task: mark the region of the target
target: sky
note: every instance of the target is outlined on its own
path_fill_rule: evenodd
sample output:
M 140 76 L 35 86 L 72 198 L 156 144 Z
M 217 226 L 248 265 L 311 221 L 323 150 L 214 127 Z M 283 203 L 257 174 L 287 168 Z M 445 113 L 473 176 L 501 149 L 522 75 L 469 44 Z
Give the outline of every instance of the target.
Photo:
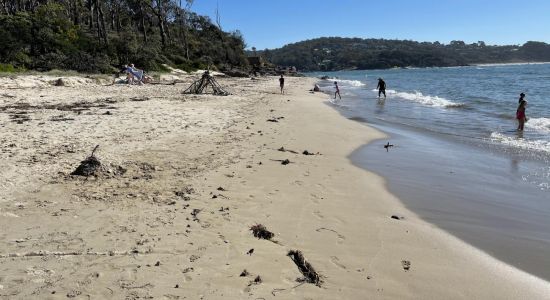
M 324 36 L 395 39 L 448 43 L 453 40 L 460 40 L 470 43 L 481 41 L 491 45 L 520 45 L 528 41 L 539 41 L 550 43 L 550 0 L 380 0 L 376 1 L 364 0 L 194 0 L 191 10 L 199 14 L 210 16 L 212 20 L 216 19 L 216 7 L 218 7 L 222 28 L 226 31 L 240 30 L 244 37 L 248 48 L 255 47 L 260 50 L 267 48 L 278 48 L 287 44 Z

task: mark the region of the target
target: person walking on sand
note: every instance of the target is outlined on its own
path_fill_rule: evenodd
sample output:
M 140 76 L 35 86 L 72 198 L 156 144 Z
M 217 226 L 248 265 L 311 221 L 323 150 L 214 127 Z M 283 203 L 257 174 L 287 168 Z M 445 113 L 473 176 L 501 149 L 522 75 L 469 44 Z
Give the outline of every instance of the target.
M 279 79 L 280 86 L 280 90 L 281 94 L 284 94 L 284 82 L 285 80 L 282 74 Z
M 339 99 L 341 99 L 340 91 L 339 90 L 338 84 L 335 80 L 334 85 L 335 83 L 335 92 L 334 99 L 336 99 L 336 95 L 338 95 Z
M 379 99 L 382 93 L 383 94 L 385 99 L 386 97 L 386 85 L 385 81 L 381 78 L 378 78 L 378 83 L 377 87 L 378 91 L 378 95 Z
M 525 93 L 521 92 L 523 93 L 520 93 L 520 97 L 518 101 L 518 103 L 522 103 L 520 102 L 525 101 L 524 97 L 525 99 Z
M 525 112 L 527 101 L 523 100 L 521 100 L 518 108 L 516 112 L 516 118 L 518 121 L 518 126 L 517 130 L 519 131 L 523 131 L 524 129 L 524 125 L 527 120 L 527 118 Z

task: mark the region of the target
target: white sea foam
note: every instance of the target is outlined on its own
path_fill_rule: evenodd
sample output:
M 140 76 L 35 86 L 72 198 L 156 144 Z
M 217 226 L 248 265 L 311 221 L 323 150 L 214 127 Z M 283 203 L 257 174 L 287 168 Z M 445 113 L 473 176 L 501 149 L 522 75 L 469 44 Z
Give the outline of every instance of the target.
M 366 84 L 358 80 L 348 80 L 332 78 L 327 79 L 331 81 L 336 81 L 340 86 L 344 86 L 361 87 L 366 85 Z
M 544 133 L 550 133 L 550 118 L 529 118 L 529 120 L 525 123 L 525 127 L 529 130 L 533 130 Z
M 436 96 L 424 95 L 420 92 L 416 91 L 413 93 L 404 92 L 400 92 L 393 90 L 389 89 L 385 91 L 389 95 L 393 95 L 403 99 L 419 103 L 425 105 L 436 107 L 450 108 L 457 107 L 461 107 L 465 105 L 462 103 L 457 103 L 444 98 Z M 373 89 L 373 91 L 377 92 L 377 89 Z
M 497 142 L 513 147 L 521 149 L 528 150 L 538 151 L 550 153 L 550 141 L 542 140 L 527 140 L 522 138 L 507 136 L 501 133 L 497 132 L 492 132 L 490 138 L 493 142 Z

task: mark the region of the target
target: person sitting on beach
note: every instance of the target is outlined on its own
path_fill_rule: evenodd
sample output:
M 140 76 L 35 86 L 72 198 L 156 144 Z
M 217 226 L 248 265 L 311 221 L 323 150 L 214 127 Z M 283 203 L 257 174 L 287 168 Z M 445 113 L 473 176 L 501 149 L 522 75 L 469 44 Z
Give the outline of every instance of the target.
M 320 90 L 320 88 L 318 84 L 315 84 L 313 90 L 315 92 L 319 92 Z
M 339 99 L 341 99 L 340 93 L 338 85 L 338 84 L 335 80 L 334 85 L 335 83 L 335 91 L 336 89 L 334 99 L 336 99 L 336 95 L 338 95 Z
M 281 75 L 279 79 L 280 87 L 280 93 L 283 94 L 284 94 L 284 82 L 285 80 L 282 74 Z
M 378 91 L 378 95 L 379 99 L 382 93 L 384 96 L 384 98 L 386 98 L 386 94 L 385 89 L 386 91 L 386 85 L 385 81 L 381 78 L 378 78 L 378 86 L 377 84 Z
M 517 130 L 519 131 L 523 131 L 524 129 L 524 125 L 527 120 L 527 118 L 525 112 L 527 101 L 523 100 L 521 100 L 518 108 L 516 112 L 516 118 L 518 121 L 518 126 Z
M 132 65 L 125 65 L 124 68 L 124 72 L 127 73 L 127 83 L 130 84 L 143 84 L 144 76 L 144 71 L 139 69 L 135 68 L 134 64 L 130 64 Z
M 520 97 L 518 101 L 518 103 L 522 103 L 520 102 L 525 101 L 524 97 L 525 99 L 525 93 L 521 92 L 523 93 L 520 93 Z

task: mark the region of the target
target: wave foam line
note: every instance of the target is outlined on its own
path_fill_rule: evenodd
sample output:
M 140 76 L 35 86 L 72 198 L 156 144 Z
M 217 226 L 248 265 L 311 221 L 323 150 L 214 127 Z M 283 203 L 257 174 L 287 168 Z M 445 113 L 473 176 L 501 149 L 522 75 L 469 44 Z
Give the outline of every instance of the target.
M 528 140 L 521 138 L 507 136 L 502 134 L 498 132 L 491 132 L 490 139 L 494 142 L 498 142 L 505 145 L 521 149 L 527 150 L 540 151 L 550 153 L 550 141 L 540 140 Z
M 396 96 L 403 99 L 412 101 L 418 103 L 435 107 L 452 108 L 464 107 L 466 105 L 463 103 L 457 103 L 449 100 L 442 97 L 435 96 L 425 95 L 420 92 L 416 91 L 413 93 L 404 92 L 400 92 L 393 90 L 386 90 L 387 94 Z M 379 90 L 373 89 L 376 93 Z

